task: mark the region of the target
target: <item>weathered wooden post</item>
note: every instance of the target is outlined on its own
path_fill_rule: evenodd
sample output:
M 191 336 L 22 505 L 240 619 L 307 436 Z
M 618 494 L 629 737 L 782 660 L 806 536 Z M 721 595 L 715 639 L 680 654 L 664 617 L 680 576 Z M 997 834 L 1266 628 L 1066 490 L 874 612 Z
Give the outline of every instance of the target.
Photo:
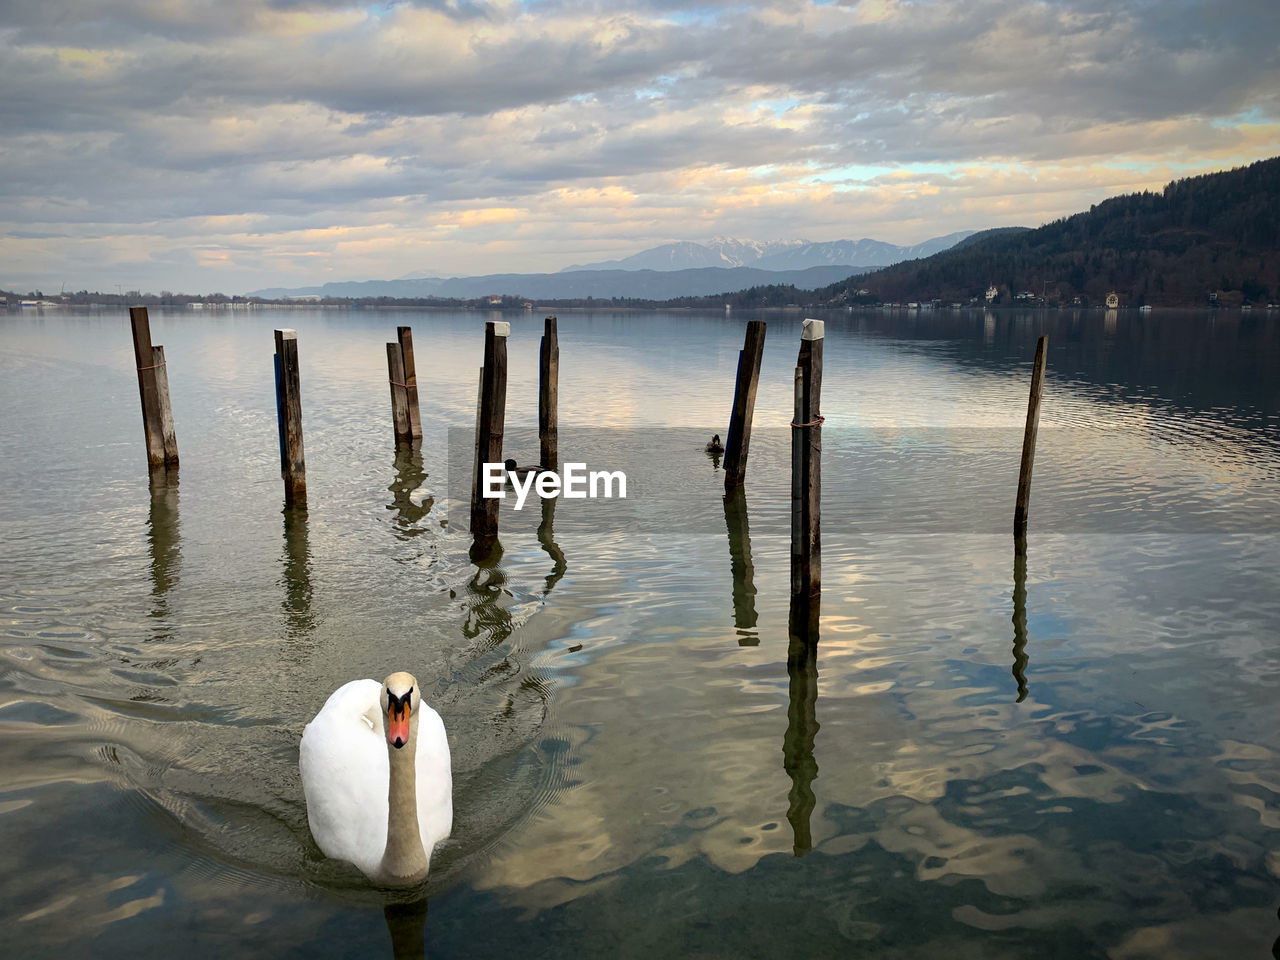
M 411 443 L 413 436 L 412 432 L 409 395 L 405 373 L 402 348 L 400 344 L 395 342 L 387 342 L 386 348 L 394 433 L 396 445 Z
M 147 307 L 130 307 L 130 317 L 146 444 L 149 466 L 153 472 L 178 465 L 178 455 L 168 392 L 167 374 L 163 378 L 163 393 L 161 389 L 161 378 L 156 371 L 165 371 L 163 347 L 152 347 Z
M 732 411 L 727 437 L 724 467 L 726 492 L 742 484 L 745 477 L 753 415 L 766 330 L 765 321 L 753 320 L 747 324 L 744 347 L 740 352 Z
M 552 470 L 558 468 L 558 365 L 559 361 L 557 319 L 554 315 L 544 319 L 544 333 L 540 343 L 539 417 L 540 465 Z
M 306 473 L 303 440 L 297 334 L 293 329 L 276 329 L 274 333 L 276 352 L 275 356 L 278 418 L 281 454 L 281 468 L 284 481 L 286 506 L 306 506 Z
M 792 424 L 792 490 L 791 589 L 792 597 L 816 597 L 820 592 L 821 572 L 820 527 L 822 417 L 820 411 L 824 331 L 824 322 L 805 318 L 795 375 L 794 414 Z
M 166 468 L 175 468 L 179 463 L 175 429 L 171 406 L 164 347 L 160 345 L 153 345 L 152 350 L 153 372 L 155 376 L 157 397 L 160 416 L 160 421 Z
M 499 499 L 482 497 L 484 482 L 484 463 L 503 463 L 502 447 L 504 430 L 507 369 L 507 339 L 510 329 L 509 322 L 489 321 L 486 325 L 485 341 L 477 438 L 477 459 L 472 491 L 471 530 L 473 537 L 479 542 L 495 540 L 498 532 Z
M 1037 343 L 1030 390 L 1015 509 L 1014 530 L 1016 541 L 1025 545 L 1032 475 L 1046 363 L 1047 335 L 1041 335 Z
M 423 435 L 421 421 L 419 398 L 416 377 L 416 365 L 413 348 L 411 326 L 397 326 L 397 338 L 400 349 L 404 376 L 400 380 L 405 385 L 411 440 L 420 440 Z

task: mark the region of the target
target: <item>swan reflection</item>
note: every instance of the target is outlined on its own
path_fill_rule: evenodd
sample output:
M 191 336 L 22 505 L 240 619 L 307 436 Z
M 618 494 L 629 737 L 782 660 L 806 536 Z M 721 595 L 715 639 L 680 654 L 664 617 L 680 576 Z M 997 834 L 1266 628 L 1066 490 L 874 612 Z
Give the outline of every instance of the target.
M 393 960 L 422 960 L 425 956 L 425 924 L 428 914 L 428 901 L 426 897 L 412 902 L 388 902 L 384 907 L 384 916 L 391 938 Z

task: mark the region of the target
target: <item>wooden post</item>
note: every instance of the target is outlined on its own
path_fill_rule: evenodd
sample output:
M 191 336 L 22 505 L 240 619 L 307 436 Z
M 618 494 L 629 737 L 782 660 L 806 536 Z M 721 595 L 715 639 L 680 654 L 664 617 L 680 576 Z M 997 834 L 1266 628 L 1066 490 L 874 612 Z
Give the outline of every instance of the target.
M 1047 336 L 1043 335 L 1038 338 L 1033 368 L 1015 508 L 1014 527 L 1015 538 L 1021 540 L 1026 534 L 1029 509 L 1030 491 L 1046 362 Z
M 554 471 L 558 466 L 558 365 L 559 361 L 557 319 L 554 315 L 544 319 L 544 334 L 540 343 L 539 426 L 540 450 L 540 465 Z
M 396 445 L 410 443 L 413 438 L 411 422 L 411 405 L 405 372 L 402 348 L 398 342 L 388 342 L 386 346 L 394 434 Z
M 497 539 L 500 499 L 482 497 L 484 463 L 503 463 L 502 447 L 504 430 L 507 369 L 507 339 L 510 329 L 509 322 L 488 321 L 486 327 L 478 436 L 477 466 L 473 482 L 471 532 L 478 542 Z
M 754 408 L 766 330 L 765 321 L 753 320 L 748 323 L 745 338 L 744 349 L 740 351 L 734 398 L 727 438 L 724 467 L 726 492 L 742 484 L 745 476 Z
M 480 476 L 481 458 L 481 434 L 482 412 L 485 382 L 485 370 L 483 365 L 479 369 L 478 380 L 475 425 L 473 444 L 473 482 L 471 507 L 474 512 L 476 505 L 478 476 Z
M 794 414 L 792 424 L 792 500 L 791 587 L 792 597 L 814 597 L 819 594 L 821 580 L 820 541 L 821 457 L 822 418 L 820 414 L 824 328 L 823 321 L 805 319 L 795 375 Z
M 286 506 L 306 506 L 306 473 L 303 440 L 297 334 L 293 329 L 276 329 L 274 333 L 277 362 L 277 405 L 281 442 L 281 465 L 284 482 Z
M 174 423 L 171 406 L 164 347 L 160 345 L 153 345 L 152 350 L 153 373 L 155 377 L 165 463 L 166 467 L 172 468 L 177 466 L 179 461 Z
M 130 307 L 130 317 L 135 358 L 140 394 L 146 446 L 149 465 L 153 471 L 164 468 L 166 459 L 163 424 L 160 409 L 154 354 L 150 331 L 147 307 Z
M 416 365 L 414 357 L 411 326 L 397 326 L 397 335 L 401 356 L 404 376 L 399 381 L 405 384 L 411 440 L 419 440 L 423 437 L 416 375 Z

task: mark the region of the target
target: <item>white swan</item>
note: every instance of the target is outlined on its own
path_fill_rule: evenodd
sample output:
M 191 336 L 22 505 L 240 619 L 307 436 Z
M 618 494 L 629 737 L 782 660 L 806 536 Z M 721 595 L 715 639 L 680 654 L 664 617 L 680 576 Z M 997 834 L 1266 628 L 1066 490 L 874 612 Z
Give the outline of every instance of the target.
M 370 679 L 348 682 L 333 693 L 302 734 L 299 761 L 310 829 L 322 853 L 331 858 L 349 861 L 376 883 L 396 886 L 413 885 L 426 878 L 434 845 L 448 836 L 453 822 L 450 753 L 443 723 L 434 709 L 422 702 L 416 678 L 403 672 L 390 675 L 382 685 Z

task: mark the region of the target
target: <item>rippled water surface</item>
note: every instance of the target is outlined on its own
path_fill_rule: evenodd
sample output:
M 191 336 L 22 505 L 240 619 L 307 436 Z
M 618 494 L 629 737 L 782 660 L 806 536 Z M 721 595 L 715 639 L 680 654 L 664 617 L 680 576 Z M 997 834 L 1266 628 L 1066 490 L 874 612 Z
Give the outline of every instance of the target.
M 770 315 L 746 496 L 725 502 L 719 465 L 701 445 L 727 425 L 743 317 L 577 313 L 560 317 L 562 458 L 628 470 L 630 499 L 504 508 L 501 558 L 476 565 L 468 559 L 464 494 L 484 314 L 297 311 L 199 315 L 151 311 L 154 340 L 165 345 L 181 460 L 180 481 L 149 489 L 127 317 L 111 311 L 0 316 L 0 902 L 7 956 L 391 956 L 394 949 L 440 956 L 959 957 L 1271 957 L 1280 933 L 1280 319 L 1170 314 L 908 314 L 828 317 L 825 347 L 823 589 L 815 648 L 788 619 L 789 422 L 799 317 Z M 373 889 L 353 868 L 325 860 L 310 838 L 296 761 L 301 728 L 343 681 L 413 670 L 447 725 L 454 759 L 455 828 L 417 899 Z M 274 407 L 271 329 L 298 329 L 310 509 L 283 510 Z M 1009 532 L 1031 355 L 1041 332 L 1051 340 L 1026 561 L 1016 562 Z M 401 322 L 414 325 L 425 437 L 419 451 L 393 447 L 383 344 Z M 508 452 L 535 461 L 539 315 L 511 319 Z

